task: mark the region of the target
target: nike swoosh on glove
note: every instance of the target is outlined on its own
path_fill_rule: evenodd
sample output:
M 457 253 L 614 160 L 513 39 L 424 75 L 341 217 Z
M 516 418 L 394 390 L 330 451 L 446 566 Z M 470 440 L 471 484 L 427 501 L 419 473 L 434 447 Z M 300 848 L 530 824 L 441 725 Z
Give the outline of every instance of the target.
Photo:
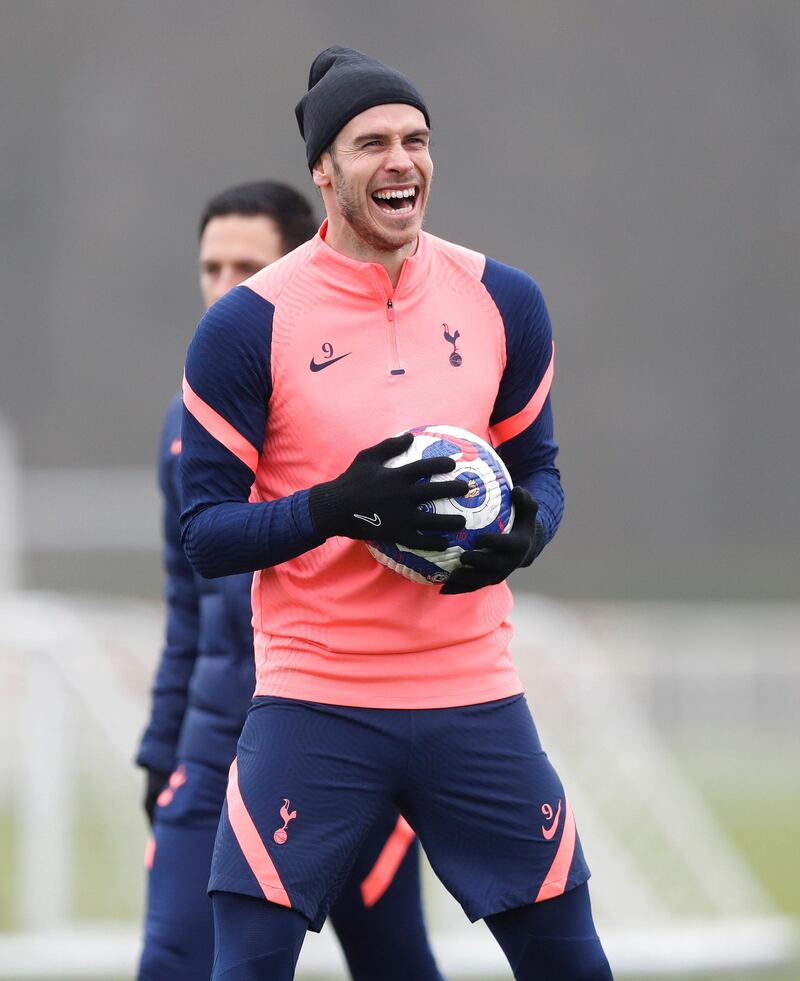
M 463 553 L 460 560 L 461 564 L 451 574 L 440 590 L 441 594 L 451 595 L 469 592 L 504 581 L 517 568 L 529 565 L 541 551 L 544 545 L 544 528 L 537 519 L 538 505 L 528 490 L 520 486 L 512 488 L 511 498 L 515 511 L 514 523 L 510 532 L 504 534 L 485 532 L 476 539 L 476 548 Z
M 448 546 L 444 535 L 464 529 L 464 515 L 439 515 L 419 509 L 427 501 L 462 496 L 467 493 L 468 485 L 464 480 L 428 481 L 424 479 L 452 472 L 456 462 L 448 456 L 437 456 L 415 461 L 396 467 L 385 466 L 386 462 L 409 449 L 413 441 L 411 432 L 385 440 L 360 452 L 345 472 L 332 481 L 311 487 L 309 497 L 309 509 L 315 529 L 323 537 L 340 536 L 358 540 L 382 540 L 425 550 L 443 550 Z

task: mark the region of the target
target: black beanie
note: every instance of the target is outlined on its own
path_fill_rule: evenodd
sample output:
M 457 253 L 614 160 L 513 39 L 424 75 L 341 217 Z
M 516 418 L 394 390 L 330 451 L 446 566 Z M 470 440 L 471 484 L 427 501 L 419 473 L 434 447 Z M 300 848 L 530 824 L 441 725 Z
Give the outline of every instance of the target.
M 310 67 L 308 91 L 297 104 L 295 112 L 301 134 L 305 140 L 308 165 L 311 170 L 317 160 L 343 127 L 358 114 L 377 105 L 392 104 L 407 104 L 421 110 L 429 127 L 430 120 L 427 108 L 421 96 L 411 81 L 400 72 L 351 48 L 335 46 L 326 49 L 317 56 Z

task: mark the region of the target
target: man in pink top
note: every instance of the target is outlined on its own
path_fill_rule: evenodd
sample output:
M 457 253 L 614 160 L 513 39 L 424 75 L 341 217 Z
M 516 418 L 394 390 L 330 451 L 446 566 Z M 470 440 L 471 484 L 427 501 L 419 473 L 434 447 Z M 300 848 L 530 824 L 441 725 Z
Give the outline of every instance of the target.
M 328 49 L 316 58 L 297 115 L 313 180 L 320 190 L 328 217 L 317 236 L 235 289 L 206 313 L 189 350 L 184 381 L 182 538 L 188 558 L 205 577 L 252 571 L 257 691 L 232 764 L 210 880 L 217 934 L 214 979 L 291 978 L 306 928 L 319 929 L 377 809 L 393 801 L 417 832 L 438 875 L 473 920 L 484 917 L 519 979 L 608 979 L 611 975 L 592 921 L 586 882 L 589 876 L 565 791 L 542 749 L 509 652 L 511 594 L 504 580 L 517 568 L 533 561 L 558 528 L 563 504 L 549 393 L 553 372 L 552 330 L 540 290 L 526 274 L 421 231 L 432 175 L 428 108 L 409 78 L 347 47 Z M 427 423 L 458 425 L 494 442 L 514 480 L 515 524 L 510 534 L 486 536 L 441 589 L 405 581 L 374 561 L 362 542 L 375 537 L 434 550 L 464 519 L 427 513 L 417 506 L 426 499 L 466 494 L 462 480 L 420 484 L 419 478 L 453 469 L 445 456 L 394 469 L 383 465 L 412 439 L 394 434 Z

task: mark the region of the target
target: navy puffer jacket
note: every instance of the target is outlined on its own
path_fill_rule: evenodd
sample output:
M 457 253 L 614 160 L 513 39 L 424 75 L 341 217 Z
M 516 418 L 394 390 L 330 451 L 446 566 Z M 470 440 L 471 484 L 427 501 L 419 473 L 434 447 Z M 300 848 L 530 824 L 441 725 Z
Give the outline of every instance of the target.
M 178 394 L 167 408 L 159 449 L 159 479 L 163 500 L 163 531 L 167 613 L 165 641 L 152 692 L 151 715 L 136 757 L 137 765 L 166 773 L 171 773 L 179 762 L 191 761 L 226 770 L 233 758 L 255 684 L 250 592 L 251 574 L 208 580 L 196 575 L 186 558 L 180 540 L 180 466 L 182 401 Z

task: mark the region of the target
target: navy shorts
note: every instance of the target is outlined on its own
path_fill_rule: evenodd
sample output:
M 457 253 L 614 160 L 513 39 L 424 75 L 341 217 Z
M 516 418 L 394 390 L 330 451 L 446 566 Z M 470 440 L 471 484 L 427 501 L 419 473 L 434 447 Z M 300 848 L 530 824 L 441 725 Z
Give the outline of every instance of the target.
M 216 834 L 227 786 L 226 772 L 187 760 L 177 768 L 159 797 L 154 817 L 153 836 L 148 847 L 148 893 L 143 951 L 137 978 L 141 981 L 156 981 L 168 977 L 173 981 L 196 981 L 211 975 L 214 947 L 212 905 L 208 895 L 208 882 Z M 386 804 L 371 828 L 331 912 L 331 919 L 349 963 L 361 965 L 361 976 L 368 976 L 373 963 L 388 950 L 396 962 L 404 957 L 411 977 L 439 978 L 427 941 L 421 911 L 418 847 L 413 833 L 394 807 Z M 391 944 L 403 945 L 400 951 Z
M 413 827 L 437 875 L 472 920 L 556 896 L 586 881 L 589 876 L 565 791 L 541 744 L 523 695 L 457 708 L 408 710 L 353 708 L 272 697 L 254 699 L 239 741 L 216 842 L 209 889 L 258 896 L 302 912 L 319 930 L 373 821 L 388 802 L 394 803 Z

